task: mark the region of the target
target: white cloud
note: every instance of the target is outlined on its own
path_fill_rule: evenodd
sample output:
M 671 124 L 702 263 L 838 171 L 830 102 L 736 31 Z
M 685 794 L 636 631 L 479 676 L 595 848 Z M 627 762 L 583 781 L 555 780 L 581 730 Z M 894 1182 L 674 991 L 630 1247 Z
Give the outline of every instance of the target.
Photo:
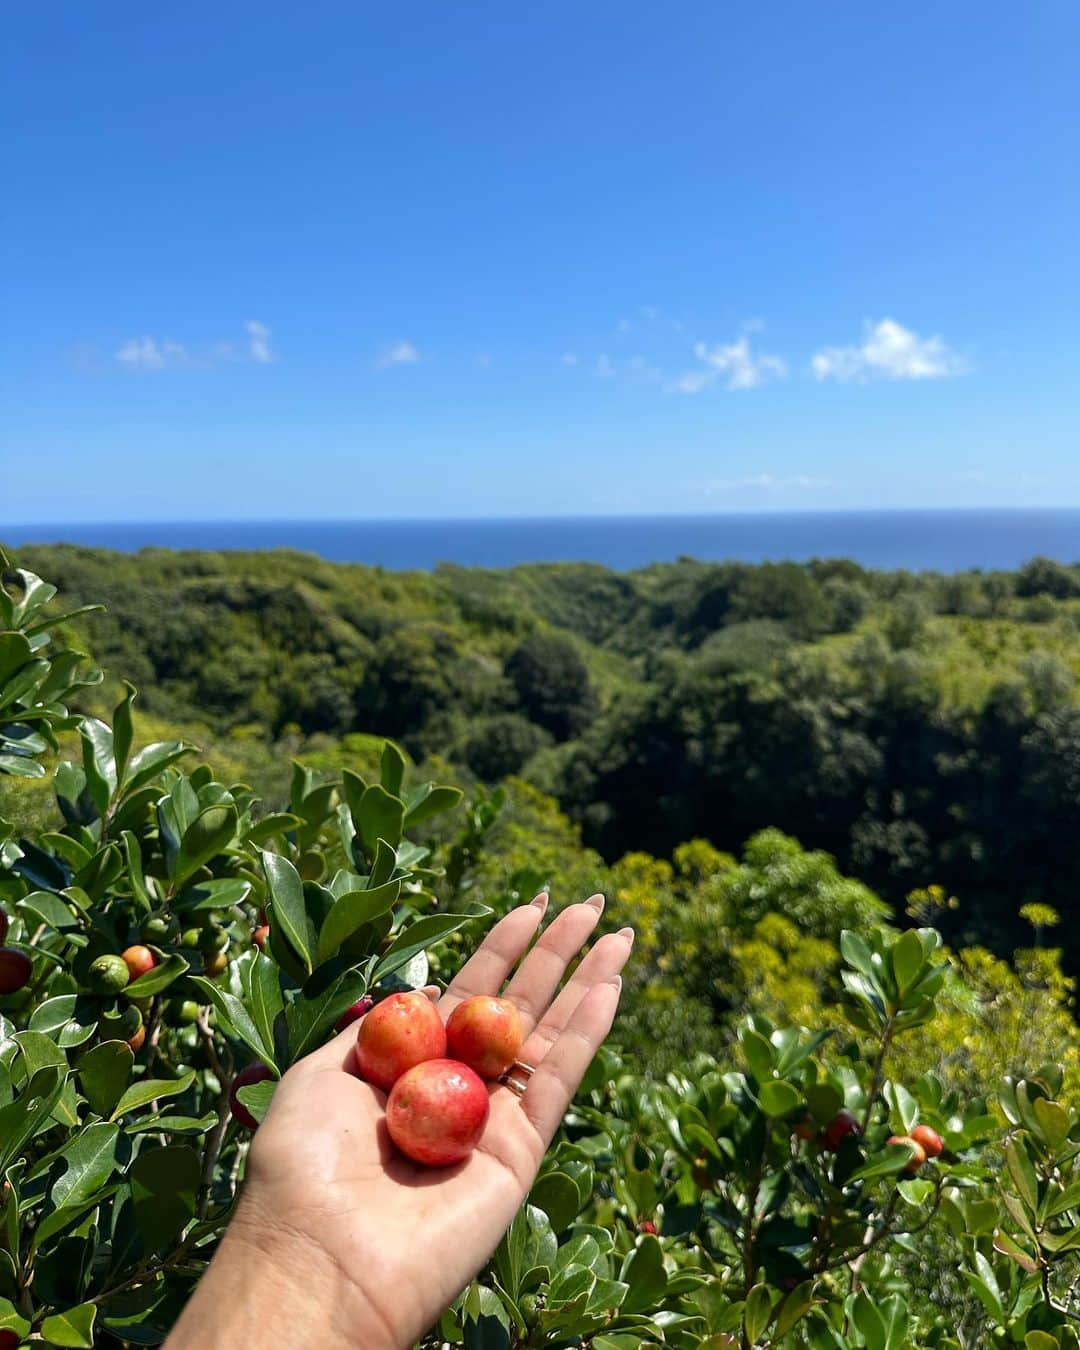
M 389 368 L 394 366 L 415 364 L 420 361 L 421 355 L 417 347 L 411 342 L 407 340 L 401 340 L 386 348 L 376 361 L 376 368 L 380 370 Z
M 705 484 L 704 491 L 708 494 L 724 494 L 750 490 L 756 490 L 771 494 L 777 494 L 789 491 L 802 491 L 831 486 L 830 478 L 801 474 L 795 474 L 778 476 L 768 471 L 730 479 L 717 479 Z
M 816 378 L 863 382 L 875 378 L 898 380 L 903 379 L 947 378 L 967 373 L 971 368 L 969 362 L 937 336 L 923 338 L 894 320 L 887 318 L 875 323 L 866 323 L 862 345 L 823 348 L 812 357 L 811 368 Z
M 753 351 L 748 338 L 745 334 L 729 344 L 718 344 L 710 348 L 705 342 L 697 342 L 694 347 L 694 354 L 704 367 L 689 371 L 673 379 L 666 387 L 668 392 L 683 394 L 697 394 L 720 382 L 725 389 L 733 391 L 754 388 L 786 376 L 788 369 L 786 362 L 775 354 Z
M 248 336 L 248 348 L 251 359 L 255 362 L 261 364 L 273 363 L 275 356 L 270 344 L 271 331 L 268 326 L 256 320 L 248 320 L 245 325 Z
M 158 340 L 149 336 L 141 336 L 127 341 L 116 353 L 116 359 L 132 370 L 160 370 L 165 368 L 191 365 L 192 361 L 185 347 L 169 339 Z
M 571 367 L 579 365 L 579 357 L 577 353 L 571 351 L 567 351 L 562 354 L 561 361 L 563 365 Z

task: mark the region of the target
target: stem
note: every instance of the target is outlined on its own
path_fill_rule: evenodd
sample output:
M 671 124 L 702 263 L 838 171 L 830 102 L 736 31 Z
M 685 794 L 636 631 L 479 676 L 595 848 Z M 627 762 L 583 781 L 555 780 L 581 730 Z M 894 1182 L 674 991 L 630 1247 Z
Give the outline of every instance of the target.
M 213 1034 L 209 1026 L 207 1009 L 200 1009 L 197 1025 L 200 1034 L 206 1044 L 211 1067 L 221 1086 L 221 1091 L 217 1105 L 218 1120 L 208 1136 L 203 1156 L 199 1198 L 197 1208 L 197 1217 L 201 1220 L 205 1219 L 209 1208 L 214 1173 L 230 1121 L 229 1100 L 232 1084 L 232 1076 L 223 1069 L 216 1051 Z
M 874 1104 L 881 1090 L 884 1076 L 884 1063 L 894 1032 L 893 1014 L 890 1014 L 883 1031 L 874 1063 L 871 1083 L 861 1123 L 861 1132 L 865 1135 L 868 1127 Z

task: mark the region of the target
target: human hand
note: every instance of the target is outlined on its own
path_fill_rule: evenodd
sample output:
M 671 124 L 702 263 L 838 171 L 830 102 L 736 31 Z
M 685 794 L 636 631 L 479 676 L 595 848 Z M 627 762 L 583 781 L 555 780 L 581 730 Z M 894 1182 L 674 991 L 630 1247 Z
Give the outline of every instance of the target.
M 277 1335 L 287 1330 L 289 1345 L 404 1350 L 426 1331 L 488 1259 L 530 1189 L 553 1135 L 613 1020 L 634 933 L 629 929 L 599 938 L 560 991 L 565 971 L 595 927 L 603 908 L 602 896 L 566 908 L 529 951 L 544 914 L 546 895 L 512 911 L 494 927 L 437 1004 L 444 1021 L 459 1001 L 476 994 L 504 994 L 521 1010 L 526 1036 L 520 1058 L 537 1069 L 521 1099 L 506 1087 L 491 1084 L 491 1112 L 482 1140 L 465 1163 L 436 1170 L 416 1165 L 393 1149 L 384 1124 L 385 1094 L 354 1076 L 353 1053 L 358 1023 L 285 1073 L 251 1149 L 243 1198 L 219 1252 L 167 1343 L 167 1350 L 209 1350 L 246 1336 L 249 1346 L 262 1345 L 269 1326 L 246 1295 L 252 1284 L 264 1288 Z

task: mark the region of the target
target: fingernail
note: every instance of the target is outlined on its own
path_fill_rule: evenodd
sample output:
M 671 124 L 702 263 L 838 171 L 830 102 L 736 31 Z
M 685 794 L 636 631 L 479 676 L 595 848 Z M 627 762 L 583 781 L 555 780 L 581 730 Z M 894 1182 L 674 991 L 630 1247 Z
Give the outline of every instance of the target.
M 598 913 L 602 913 L 605 905 L 605 897 L 601 894 L 596 894 L 589 898 L 586 903 L 596 909 Z
M 608 983 L 612 985 L 617 991 L 621 991 L 622 985 L 622 977 L 619 975 L 615 975 L 608 980 Z
M 619 931 L 617 935 L 627 940 L 632 947 L 635 937 L 635 930 L 631 927 L 625 927 Z
M 537 908 L 542 915 L 546 911 L 549 901 L 549 895 L 545 892 L 541 892 L 535 897 L 531 903 L 532 906 Z

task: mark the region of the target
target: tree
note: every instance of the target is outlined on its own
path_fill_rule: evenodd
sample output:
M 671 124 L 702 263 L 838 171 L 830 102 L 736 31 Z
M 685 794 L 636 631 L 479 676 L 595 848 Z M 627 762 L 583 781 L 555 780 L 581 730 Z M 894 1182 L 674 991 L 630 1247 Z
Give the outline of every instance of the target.
M 598 702 L 591 684 L 588 668 L 574 643 L 563 636 L 535 632 L 516 647 L 506 661 L 505 672 L 515 689 L 520 706 L 528 718 L 549 732 L 559 741 L 579 734 L 589 723 L 597 710 Z

